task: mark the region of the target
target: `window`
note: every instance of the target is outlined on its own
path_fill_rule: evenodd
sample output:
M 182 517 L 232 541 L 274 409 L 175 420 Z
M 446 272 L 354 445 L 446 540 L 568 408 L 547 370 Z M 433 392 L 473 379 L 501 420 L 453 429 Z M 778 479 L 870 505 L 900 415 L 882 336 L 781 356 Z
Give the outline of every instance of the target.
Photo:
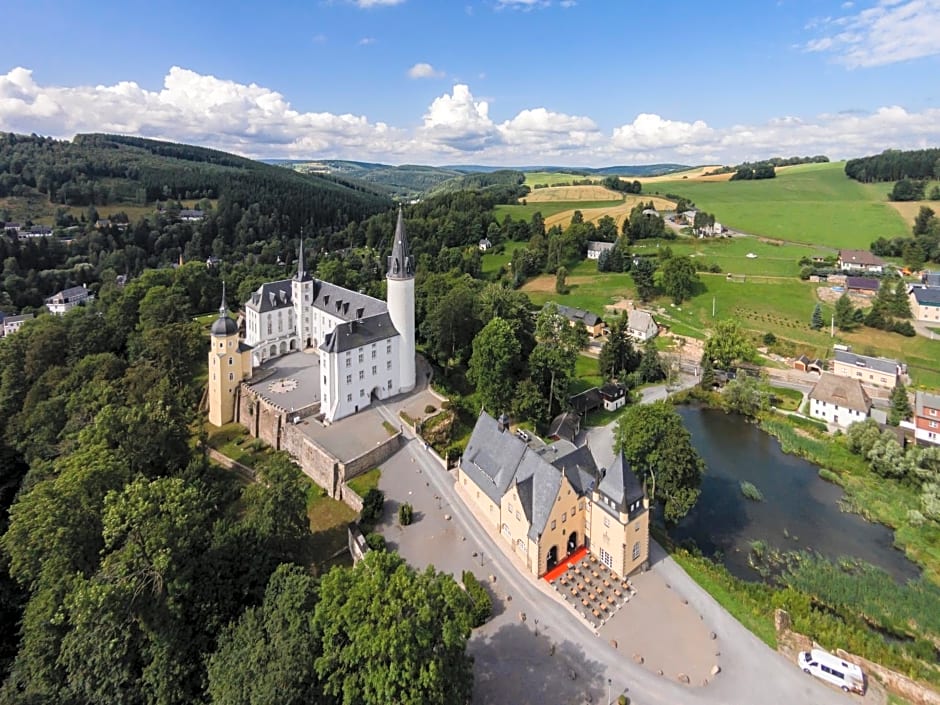
M 635 560 L 639 559 L 640 555 L 640 543 L 636 542 L 633 547 L 633 560 Z
M 348 394 L 347 395 L 347 402 L 351 402 L 352 400 L 352 394 L 350 393 Z
M 583 499 L 578 503 L 578 506 L 579 510 L 584 511 L 585 505 L 585 503 Z
M 520 516 L 520 512 L 517 510 L 515 513 L 515 518 L 518 522 L 519 521 L 521 520 Z
M 233 357 L 230 356 L 228 359 L 228 364 L 229 366 L 233 365 Z
M 576 512 L 576 507 L 574 506 L 572 506 L 571 511 L 572 512 L 570 512 L 573 517 Z
M 373 365 L 371 369 L 371 373 L 373 377 L 374 376 L 377 374 L 377 367 Z
M 388 343 L 386 349 L 387 354 L 390 354 L 392 351 L 392 347 L 391 343 Z
M 365 396 L 364 388 L 359 390 L 359 395 L 361 398 Z
M 387 388 L 388 390 L 392 390 L 392 381 L 390 380 L 388 380 L 387 384 Z
M 638 521 L 635 525 L 635 532 L 639 532 L 640 530 L 640 524 Z
M 928 414 L 931 416 L 937 416 L 937 410 L 932 408 L 928 410 Z
M 364 358 L 364 354 L 360 351 L 358 355 L 358 362 L 361 363 L 363 362 Z
M 566 512 L 562 514 L 562 523 L 565 523 L 567 519 L 567 514 Z
M 351 359 L 352 358 L 348 357 L 346 359 L 346 366 L 347 368 L 351 367 Z
M 503 523 L 505 524 L 502 524 L 502 532 L 506 537 L 511 539 L 511 532 L 507 524 Z
M 551 530 L 555 530 L 556 528 L 556 521 L 554 520 L 552 520 L 551 525 Z
M 610 525 L 609 518 L 605 516 L 603 522 L 605 527 L 609 527 Z
M 327 383 L 327 378 L 324 374 L 323 381 L 323 385 L 326 385 Z
M 373 348 L 371 352 L 372 359 L 376 359 L 377 353 L 376 349 Z
M 393 369 L 392 368 L 392 363 L 390 359 L 389 361 L 387 361 L 386 369 L 389 370 Z
M 510 514 L 513 514 L 514 512 L 513 505 L 510 503 L 508 506 L 508 510 Z
M 938 426 L 938 422 L 934 421 L 929 421 L 928 424 L 930 428 L 937 428 Z
M 360 370 L 359 373 L 359 380 L 363 380 L 364 378 L 364 370 Z
M 351 374 L 346 376 L 346 382 L 347 384 L 351 384 L 352 380 L 352 376 Z
M 233 381 L 234 379 L 234 374 L 230 372 L 229 375 L 229 381 Z
M 521 539 L 517 540 L 517 550 L 522 553 L 527 553 L 527 550 L 525 542 Z

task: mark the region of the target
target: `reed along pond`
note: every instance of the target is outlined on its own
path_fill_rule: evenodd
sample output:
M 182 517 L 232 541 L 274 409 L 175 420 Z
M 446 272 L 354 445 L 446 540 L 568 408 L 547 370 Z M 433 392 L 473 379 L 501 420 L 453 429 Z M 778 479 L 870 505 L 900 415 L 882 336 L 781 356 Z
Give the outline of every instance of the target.
M 759 574 L 747 564 L 750 542 L 760 540 L 781 551 L 813 550 L 829 559 L 850 556 L 883 568 L 899 582 L 918 577 L 920 569 L 893 546 L 893 531 L 885 526 L 868 522 L 856 514 L 841 511 L 839 505 L 843 492 L 840 487 L 819 478 L 817 466 L 802 458 L 784 453 L 777 440 L 743 417 L 718 410 L 691 406 L 679 406 L 678 411 L 691 435 L 693 444 L 704 460 L 707 467 L 697 505 L 669 534 L 676 541 L 692 540 L 705 555 L 713 557 L 720 553 L 724 564 L 734 576 L 749 580 L 759 580 Z M 751 482 L 762 494 L 765 501 L 753 501 L 742 495 L 741 481 Z

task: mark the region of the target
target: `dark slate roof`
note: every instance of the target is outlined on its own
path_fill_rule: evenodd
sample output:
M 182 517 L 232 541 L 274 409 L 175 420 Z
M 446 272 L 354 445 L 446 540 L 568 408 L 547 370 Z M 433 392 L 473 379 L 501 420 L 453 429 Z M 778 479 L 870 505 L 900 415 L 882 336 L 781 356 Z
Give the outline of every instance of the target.
M 924 284 L 930 287 L 940 287 L 940 272 L 933 272 L 929 271 L 924 274 L 922 279 Z
M 291 280 L 287 279 L 262 284 L 253 294 L 245 306 L 262 313 L 292 306 Z
M 303 248 L 303 237 L 301 237 L 298 258 L 298 270 L 294 278 L 298 281 L 310 281 L 311 278 L 305 267 L 305 262 Z
M 626 389 L 623 385 L 612 383 L 606 383 L 599 389 L 599 393 L 604 399 L 613 400 L 624 397 L 626 393 Z
M 839 253 L 839 259 L 844 263 L 849 263 L 861 266 L 883 266 L 885 261 L 867 250 L 849 249 L 842 249 Z
M 314 286 L 313 306 L 318 309 L 347 321 L 376 316 L 387 312 L 387 303 L 378 299 L 320 280 L 316 280 Z
M 325 336 L 323 350 L 330 353 L 338 353 L 350 350 L 398 335 L 389 315 L 387 312 L 360 320 L 352 320 L 347 323 L 342 323 L 336 326 L 333 331 Z
M 601 392 L 596 386 L 573 396 L 569 397 L 569 403 L 578 413 L 584 413 L 598 409 L 602 403 Z
M 570 321 L 579 322 L 592 327 L 603 320 L 595 314 L 588 311 L 560 304 L 554 304 L 560 314 L 564 316 Z
M 572 487 L 581 495 L 585 495 L 593 489 L 598 473 L 596 462 L 589 447 L 585 445 L 577 448 L 572 452 L 555 459 L 552 464 L 564 473 Z
M 931 288 L 913 287 L 912 289 L 915 299 L 919 305 L 940 305 L 940 288 Z
M 35 315 L 30 313 L 31 314 L 24 314 L 8 316 L 4 319 L 4 323 L 15 323 L 28 320 L 31 320 L 35 318 Z
M 523 455 L 516 472 L 516 479 L 519 484 L 531 478 L 531 502 L 530 511 L 526 513 L 530 520 L 529 538 L 536 539 L 543 533 L 553 506 L 558 495 L 561 484 L 561 472 L 556 468 L 547 462 L 537 453 L 527 449 Z
M 615 245 L 615 243 L 603 241 L 587 241 L 587 248 L 588 252 L 594 251 L 596 252 L 600 252 L 612 249 Z
M 836 350 L 834 356 L 835 360 L 849 365 L 853 365 L 860 368 L 869 368 L 884 373 L 894 375 L 898 374 L 899 363 L 897 361 L 890 359 L 866 356 L 846 351 Z
M 574 412 L 567 411 L 556 416 L 551 423 L 548 434 L 549 437 L 554 437 L 561 438 L 572 441 L 580 429 L 580 418 L 578 414 Z
M 214 321 L 211 327 L 211 334 L 217 336 L 227 336 L 237 333 L 238 329 L 236 321 L 226 315 L 223 315 Z
M 528 446 L 523 441 L 507 430 L 500 433 L 495 419 L 484 412 L 481 412 L 461 460 L 461 468 L 490 499 L 498 503 L 515 476 L 516 469 Z
M 928 416 L 924 408 L 935 409 L 940 409 L 940 394 L 931 393 L 918 390 L 915 394 L 915 412 L 917 416 Z
M 880 287 L 880 280 L 872 278 L 848 276 L 846 279 L 846 286 L 850 289 L 858 289 L 870 291 L 877 291 Z
M 621 450 L 615 458 L 614 463 L 601 480 L 597 488 L 598 492 L 611 500 L 619 511 L 626 513 L 630 505 L 644 497 L 643 487 Z M 599 506 L 605 506 L 603 502 Z
M 387 278 L 399 280 L 410 279 L 414 277 L 415 269 L 414 257 L 411 255 L 404 224 L 402 210 L 399 208 L 393 246 L 391 255 L 388 259 L 388 269 Z

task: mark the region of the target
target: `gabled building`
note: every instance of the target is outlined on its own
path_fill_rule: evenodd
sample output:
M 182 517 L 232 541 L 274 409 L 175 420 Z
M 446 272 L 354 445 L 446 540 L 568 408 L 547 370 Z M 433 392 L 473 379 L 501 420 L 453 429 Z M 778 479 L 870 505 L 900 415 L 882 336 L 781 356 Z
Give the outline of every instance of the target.
M 857 379 L 841 377 L 828 373 L 823 373 L 809 395 L 810 405 L 810 416 L 840 427 L 845 428 L 856 422 L 864 421 L 870 414 L 872 402 Z
M 583 325 L 590 336 L 595 338 L 600 336 L 604 333 L 605 324 L 602 318 L 592 312 L 559 304 L 554 304 L 561 315 L 568 319 L 569 323 L 573 326 Z
M 629 310 L 628 317 L 628 321 L 627 332 L 630 337 L 639 342 L 644 342 L 654 337 L 658 334 L 659 328 L 652 316 L 649 312 L 637 309 Z
M 872 296 L 876 295 L 880 288 L 881 284 L 880 280 L 873 278 L 853 276 L 847 276 L 845 285 L 848 292 L 868 296 Z
M 195 209 L 181 209 L 179 212 L 179 219 L 185 222 L 190 222 L 201 221 L 205 216 L 204 211 Z
M 936 323 L 940 322 L 940 288 L 921 286 L 912 286 L 909 295 L 909 299 L 912 315 L 915 320 Z
M 918 391 L 915 395 L 914 424 L 915 440 L 936 445 L 940 445 L 940 394 Z
M 19 331 L 19 330 L 26 322 L 35 318 L 34 314 L 20 314 L 22 315 L 5 316 L 2 322 L 2 328 L 3 336 L 11 335 Z
M 598 260 L 603 252 L 611 250 L 615 247 L 615 243 L 600 241 L 587 241 L 587 259 L 592 260 Z
M 625 576 L 646 565 L 649 554 L 648 502 L 641 483 L 621 453 L 609 469 L 599 468 L 588 447 L 577 448 L 565 440 L 536 451 L 509 431 L 509 419 L 504 416 L 497 420 L 482 411 L 458 467 L 457 485 L 460 494 L 476 517 L 493 534 L 499 536 L 501 548 L 519 561 L 534 576 L 542 576 L 584 545 L 615 573 Z
M 883 273 L 886 261 L 866 250 L 844 249 L 839 251 L 838 268 L 844 271 L 851 272 L 856 272 Z
M 626 403 L 626 389 L 622 384 L 607 383 L 600 387 L 599 392 L 602 399 L 605 410 L 610 411 L 614 411 L 623 407 Z
M 90 294 L 85 286 L 76 286 L 61 291 L 45 300 L 45 305 L 49 312 L 56 315 L 62 315 L 73 308 L 93 299 L 93 295 Z
M 832 373 L 837 376 L 854 379 L 864 384 L 893 389 L 904 372 L 904 368 L 897 360 L 862 355 L 843 350 L 836 350 L 832 364 Z
M 492 248 L 493 244 L 490 239 L 485 237 L 480 239 L 478 243 L 478 248 L 481 252 L 485 252 Z

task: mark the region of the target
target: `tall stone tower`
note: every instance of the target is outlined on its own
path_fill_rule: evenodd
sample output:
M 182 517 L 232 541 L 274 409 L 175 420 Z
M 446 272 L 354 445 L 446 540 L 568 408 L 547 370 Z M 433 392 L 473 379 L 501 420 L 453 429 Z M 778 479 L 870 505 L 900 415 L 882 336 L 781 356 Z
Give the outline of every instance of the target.
M 208 355 L 209 373 L 209 422 L 216 426 L 221 426 L 234 420 L 238 388 L 241 381 L 251 374 L 250 347 L 240 344 L 238 338 L 238 327 L 235 321 L 228 316 L 224 285 L 219 318 L 212 324 L 210 350 Z
M 403 220 L 403 214 L 400 206 L 394 237 L 394 241 L 391 255 L 388 259 L 387 286 L 387 305 L 391 321 L 401 337 L 401 348 L 399 352 L 399 392 L 410 392 L 415 385 L 415 262 L 409 248 Z
M 298 349 L 303 350 L 322 341 L 313 341 L 312 305 L 314 286 L 314 282 L 305 268 L 303 245 L 303 234 L 301 233 L 300 245 L 298 259 L 298 268 L 291 282 L 294 323 L 298 340 Z

